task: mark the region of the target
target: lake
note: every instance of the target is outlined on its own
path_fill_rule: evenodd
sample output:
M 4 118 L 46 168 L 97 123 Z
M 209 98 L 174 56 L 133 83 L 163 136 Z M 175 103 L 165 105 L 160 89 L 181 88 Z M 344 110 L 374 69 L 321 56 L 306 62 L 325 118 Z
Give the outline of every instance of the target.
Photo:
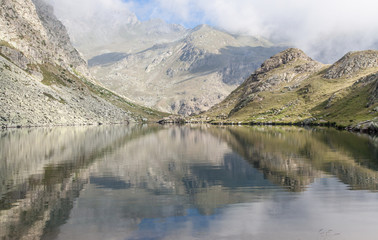
M 90 240 L 115 239 L 271 239 L 289 240 L 361 239 L 378 239 L 378 137 L 361 135 L 324 128 L 315 128 L 244 126 L 210 126 L 206 125 L 160 126 L 152 125 L 118 126 L 107 126 L 13 129 L 0 131 L 0 239 L 86 239 Z

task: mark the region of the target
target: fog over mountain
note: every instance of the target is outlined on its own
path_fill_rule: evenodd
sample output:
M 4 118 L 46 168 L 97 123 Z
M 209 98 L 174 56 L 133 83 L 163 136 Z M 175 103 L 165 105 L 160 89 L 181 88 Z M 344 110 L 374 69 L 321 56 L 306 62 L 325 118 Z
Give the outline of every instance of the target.
M 67 26 L 74 44 L 88 61 L 91 72 L 102 84 L 116 92 L 131 99 L 137 103 L 166 112 L 188 115 L 207 110 L 212 106 L 222 100 L 234 89 L 240 84 L 266 59 L 280 51 L 286 47 L 275 45 L 263 37 L 240 34 L 234 34 L 203 24 L 193 28 L 189 28 L 157 19 L 140 21 L 130 9 L 137 10 L 132 3 L 123 3 L 117 0 L 106 1 L 100 0 L 95 0 L 97 6 L 87 1 L 82 1 L 72 7 L 70 1 L 61 2 L 55 1 L 55 12 Z
M 91 73 L 103 84 L 110 89 L 133 100 L 137 103 L 163 111 L 188 115 L 205 111 L 215 104 L 221 101 L 247 78 L 266 59 L 290 46 L 300 48 L 312 58 L 322 63 L 332 63 L 339 59 L 349 51 L 372 49 L 378 49 L 378 17 L 375 13 L 378 4 L 371 0 L 329 1 L 288 0 L 282 1 L 274 0 L 260 1 L 254 0 L 216 1 L 182 0 L 145 0 L 141 1 L 129 0 L 45 0 L 52 4 L 58 17 L 66 25 L 74 46 L 81 52 L 89 63 Z
M 55 13 L 61 20 L 67 28 L 73 43 L 84 55 L 88 59 L 101 54 L 122 50 L 128 53 L 141 51 L 156 44 L 173 41 L 184 36 L 187 30 L 182 25 L 168 24 L 161 20 L 153 20 L 141 22 L 134 13 L 129 10 L 130 5 L 119 0 L 93 0 L 68 1 L 48 0 L 54 7 Z
M 75 45 L 77 46 L 79 39 L 90 31 L 96 32 L 97 40 L 105 40 L 113 39 L 117 32 L 131 24 L 139 23 L 134 12 L 143 20 L 160 18 L 170 23 L 177 23 L 189 28 L 204 23 L 232 32 L 248 34 L 255 36 L 263 36 L 276 42 L 284 42 L 302 49 L 315 59 L 325 63 L 332 63 L 349 51 L 354 50 L 376 49 L 378 45 L 378 16 L 375 11 L 378 7 L 378 2 L 371 0 L 350 0 L 346 1 L 338 0 L 331 1 L 321 0 L 317 1 L 301 0 L 269 0 L 265 1 L 251 0 L 237 0 L 233 1 L 219 0 L 210 1 L 190 0 L 147 0 L 143 1 L 101 0 L 49 0 L 55 8 L 55 12 L 67 27 Z

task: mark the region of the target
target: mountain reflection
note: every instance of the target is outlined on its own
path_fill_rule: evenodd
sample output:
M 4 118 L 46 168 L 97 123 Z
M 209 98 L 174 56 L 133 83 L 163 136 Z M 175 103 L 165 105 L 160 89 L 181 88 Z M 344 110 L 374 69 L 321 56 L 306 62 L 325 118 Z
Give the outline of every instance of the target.
M 156 126 L 117 126 L 27 129 L 2 131 L 0 141 L 0 239 L 7 239 L 59 239 L 63 239 L 80 230 L 74 223 L 79 220 L 81 224 L 96 218 L 97 229 L 90 233 L 92 239 L 107 239 L 106 227 L 117 226 L 129 232 L 137 231 L 149 219 L 185 216 L 195 209 L 200 214 L 206 216 L 216 214 L 217 209 L 230 204 L 260 202 L 271 198 L 279 191 L 302 192 L 317 179 L 325 175 L 335 175 L 352 189 L 378 190 L 378 167 L 377 140 L 371 137 L 336 131 L 331 129 L 312 129 L 276 127 L 218 127 L 201 125 L 197 126 L 168 127 Z M 62 237 L 61 232 L 68 234 Z
M 294 191 L 301 191 L 317 177 L 324 173 L 335 175 L 352 189 L 378 190 L 378 175 L 376 170 L 378 169 L 378 141 L 377 137 L 361 136 L 347 132 L 342 132 L 332 129 L 313 129 L 307 130 L 302 128 L 282 127 L 250 127 L 248 128 L 232 127 L 223 129 L 221 134 L 217 129 L 213 133 L 226 139 L 235 152 L 237 152 L 255 167 L 264 172 L 265 177 L 277 184 L 285 186 Z
M 147 133 L 153 132 L 155 128 L 148 128 L 138 127 L 133 129 L 117 127 L 81 127 L 71 128 L 63 127 L 61 128 L 48 128 L 28 129 L 5 131 L 1 133 L 0 146 L 0 174 L 1 182 L 0 217 L 1 221 L 0 232 L 1 239 L 18 239 L 23 238 L 30 239 L 39 238 L 53 227 L 63 224 L 68 217 L 73 202 L 88 181 L 89 173 L 88 167 L 131 139 Z

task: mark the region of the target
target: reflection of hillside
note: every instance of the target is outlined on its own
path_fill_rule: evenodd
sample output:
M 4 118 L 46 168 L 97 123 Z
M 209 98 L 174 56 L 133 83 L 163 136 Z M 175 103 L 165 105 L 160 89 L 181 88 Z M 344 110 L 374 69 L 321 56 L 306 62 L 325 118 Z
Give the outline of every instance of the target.
M 263 171 L 264 175 L 273 182 L 285 186 L 287 186 L 294 190 L 301 190 L 321 174 L 319 170 L 334 174 L 342 181 L 346 184 L 350 185 L 352 189 L 363 189 L 378 190 L 378 174 L 375 170 L 378 164 L 377 149 L 373 139 L 366 136 L 360 136 L 345 132 L 341 132 L 330 129 L 319 129 L 307 130 L 302 128 L 268 127 L 233 127 L 220 130 L 210 130 L 215 134 L 220 136 L 227 141 L 234 150 L 243 156 L 257 168 Z
M 4 132 L 0 141 L 2 161 L 0 165 L 1 178 L 0 219 L 0 238 L 11 239 L 41 237 L 48 239 L 63 236 L 58 233 L 66 228 L 72 230 L 76 221 L 97 224 L 98 229 L 106 228 L 110 229 L 122 223 L 122 230 L 133 232 L 147 219 L 167 218 L 186 215 L 194 209 L 201 214 L 209 215 L 215 213 L 219 207 L 228 204 L 254 202 L 272 198 L 283 186 L 291 191 L 302 191 L 324 172 L 333 174 L 354 189 L 370 189 L 375 191 L 378 187 L 376 170 L 377 163 L 376 154 L 377 148 L 369 138 L 330 130 L 276 127 L 229 127 L 225 128 L 201 125 L 194 127 L 190 126 L 152 127 L 109 127 L 38 129 L 15 131 L 9 134 Z M 93 239 L 106 239 L 106 236 L 93 234 Z M 69 228 L 65 221 L 72 221 Z M 37 141 L 39 147 L 34 146 Z
M 27 129 L 4 132 L 0 140 L 1 162 L 0 166 L 2 189 L 0 201 L 0 239 L 37 239 L 55 227 L 65 222 L 73 205 L 74 199 L 78 197 L 80 192 L 88 181 L 89 176 L 88 167 L 107 153 L 116 149 L 123 145 L 132 138 L 154 131 L 150 128 L 133 128 L 122 126 L 116 127 L 70 128 L 38 129 Z
M 137 216 L 141 218 L 159 218 L 169 216 L 176 216 L 185 214 L 188 207 L 193 205 L 203 214 L 213 213 L 215 209 L 221 205 L 244 202 L 249 202 L 270 196 L 274 186 L 268 181 L 261 174 L 242 158 L 236 154 L 232 153 L 231 149 L 219 138 L 208 133 L 206 128 L 194 129 L 187 127 L 171 127 L 152 135 L 147 135 L 129 142 L 109 157 L 91 166 L 91 183 L 102 189 L 111 189 L 117 191 L 122 197 L 124 203 L 132 202 L 131 206 L 127 204 L 118 206 L 112 206 L 107 212 L 114 208 L 123 210 L 123 215 L 128 217 Z M 86 198 L 90 199 L 95 198 L 97 191 L 86 191 Z M 153 202 L 154 209 L 147 207 L 149 201 Z M 91 208 L 102 208 L 99 203 Z M 244 191 L 235 191 L 239 188 L 245 188 Z M 266 190 L 260 187 L 266 185 Z
M 317 177 L 321 175 L 319 171 L 313 168 L 311 164 L 304 160 L 299 153 L 295 151 L 291 151 L 290 146 L 302 141 L 302 139 L 287 139 L 285 131 L 254 131 L 253 129 L 245 127 L 229 127 L 231 128 L 217 129 L 211 129 L 212 134 L 217 135 L 227 141 L 234 151 L 238 153 L 242 156 L 256 168 L 260 170 L 265 175 L 263 176 L 276 184 L 283 186 L 292 191 L 301 191 Z

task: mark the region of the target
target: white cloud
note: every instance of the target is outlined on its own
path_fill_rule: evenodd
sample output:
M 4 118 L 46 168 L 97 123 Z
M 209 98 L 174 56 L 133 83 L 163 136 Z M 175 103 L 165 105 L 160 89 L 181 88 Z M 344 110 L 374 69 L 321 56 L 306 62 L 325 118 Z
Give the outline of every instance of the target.
M 143 19 L 154 18 L 160 18 L 173 23 L 180 23 L 189 26 L 199 23 L 209 23 L 220 28 L 235 32 L 264 36 L 280 42 L 287 42 L 306 51 L 310 56 L 330 62 L 335 60 L 347 52 L 353 50 L 361 50 L 378 46 L 378 15 L 376 11 L 378 4 L 376 0 L 255 0 L 214 0 L 210 1 L 202 0 L 153 0 L 147 1 L 148 5 L 144 5 L 139 1 L 133 0 L 126 3 L 120 0 L 52 0 L 58 16 L 63 16 L 67 21 L 72 19 L 71 26 L 80 20 L 85 19 L 94 23 L 90 25 L 93 29 L 103 25 L 108 30 L 119 24 L 126 23 L 133 19 L 129 9 L 149 14 L 149 16 L 143 16 Z M 81 29 L 76 34 L 83 33 L 86 29 Z M 142 7 L 149 10 L 139 11 Z
M 72 40 L 79 46 L 81 43 L 96 42 L 96 38 L 102 41 L 109 42 L 124 28 L 129 24 L 137 22 L 138 20 L 134 13 L 129 10 L 133 5 L 130 3 L 125 3 L 121 0 L 47 0 L 53 5 L 55 14 L 65 25 L 68 29 Z
M 374 0 L 321 0 L 315 1 L 311 0 L 232 0 L 216 0 L 212 1 L 194 0 L 158 0 L 163 11 L 160 17 L 164 17 L 163 14 L 173 16 L 178 19 L 190 22 L 192 13 L 200 13 L 204 15 L 203 19 L 217 26 L 230 31 L 264 36 L 274 40 L 288 42 L 304 50 L 314 57 L 326 61 L 334 61 L 350 50 L 361 50 L 378 46 L 378 15 L 376 11 L 378 7 L 378 2 Z

